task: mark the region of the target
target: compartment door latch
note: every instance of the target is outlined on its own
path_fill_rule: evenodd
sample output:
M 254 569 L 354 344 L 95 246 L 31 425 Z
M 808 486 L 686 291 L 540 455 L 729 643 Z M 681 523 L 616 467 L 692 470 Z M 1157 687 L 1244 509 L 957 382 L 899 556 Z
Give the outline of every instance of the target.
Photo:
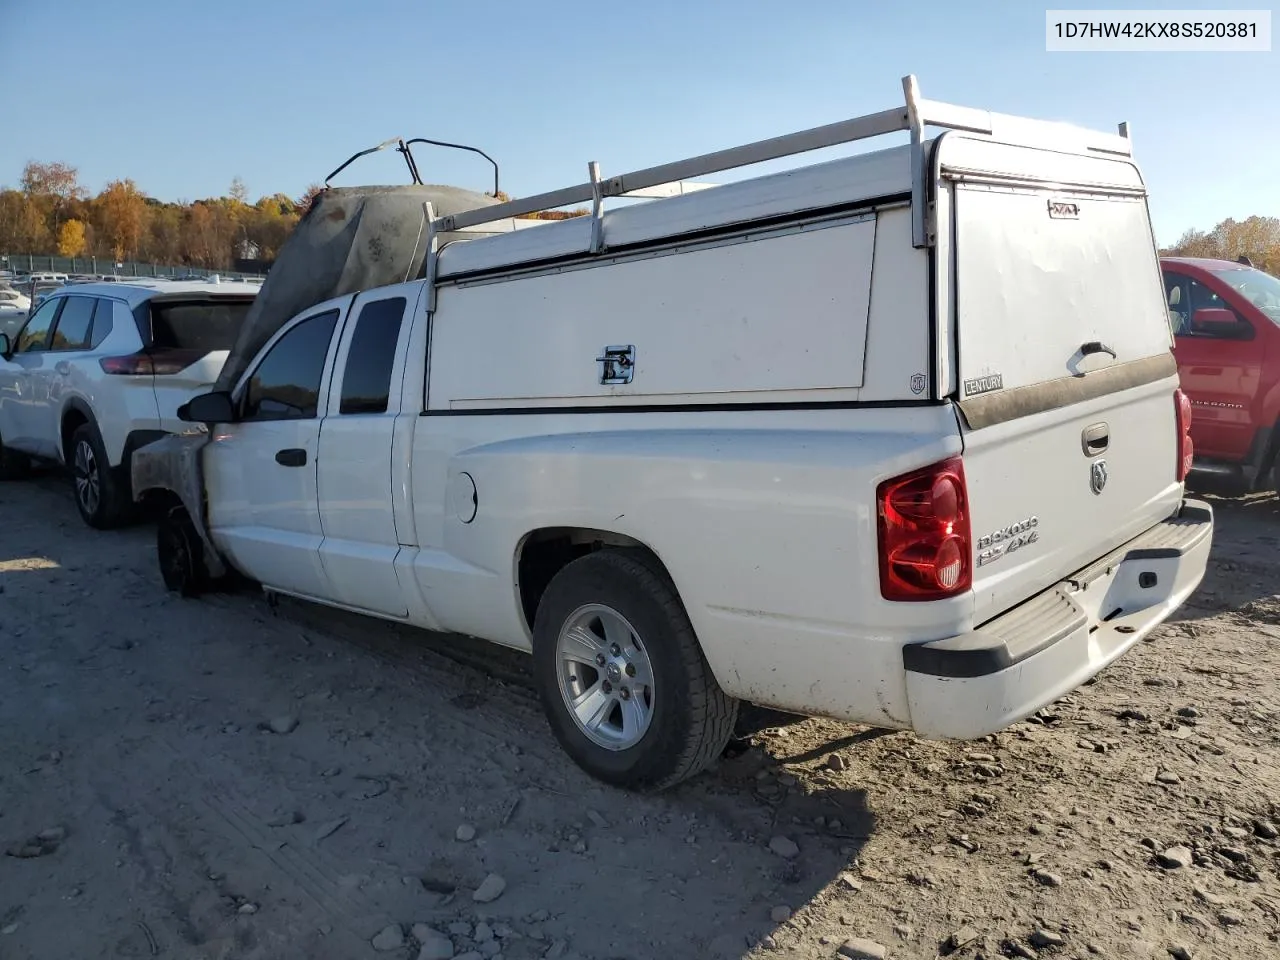
M 599 366 L 599 383 L 603 385 L 632 383 L 635 363 L 635 345 L 612 345 L 604 348 L 602 355 L 597 357 L 596 361 Z

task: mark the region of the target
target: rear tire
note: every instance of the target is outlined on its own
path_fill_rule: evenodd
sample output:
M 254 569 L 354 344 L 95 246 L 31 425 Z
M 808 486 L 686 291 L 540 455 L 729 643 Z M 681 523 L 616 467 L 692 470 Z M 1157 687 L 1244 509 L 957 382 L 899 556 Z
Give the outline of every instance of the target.
M 210 578 L 205 564 L 203 543 L 184 506 L 179 505 L 166 510 L 157 522 L 157 554 L 162 576 L 166 589 L 187 598 L 197 597 L 210 588 Z
M 585 772 L 610 785 L 644 791 L 660 791 L 696 774 L 718 759 L 733 733 L 740 703 L 721 690 L 707 663 L 676 590 L 660 567 L 646 556 L 606 550 L 584 556 L 564 567 L 550 582 L 538 606 L 533 633 L 534 671 L 545 714 L 560 745 Z
M 109 529 L 123 525 L 132 516 L 133 507 L 124 471 L 111 468 L 99 431 L 93 423 L 86 423 L 79 426 L 71 436 L 67 458 L 73 477 L 76 506 L 85 524 L 96 529 Z

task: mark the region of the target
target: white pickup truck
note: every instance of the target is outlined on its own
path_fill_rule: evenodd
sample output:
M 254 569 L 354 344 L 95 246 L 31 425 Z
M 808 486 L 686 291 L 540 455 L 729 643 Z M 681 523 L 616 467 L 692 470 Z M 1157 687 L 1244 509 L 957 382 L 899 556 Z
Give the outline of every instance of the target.
M 179 415 L 212 427 L 201 455 L 204 506 L 198 523 L 177 501 L 158 533 L 166 583 L 189 593 L 203 584 L 213 558 L 274 592 L 530 651 L 550 727 L 577 764 L 610 784 L 656 790 L 694 774 L 719 756 L 742 702 L 947 738 L 974 738 L 1006 727 L 1082 684 L 1167 618 L 1202 581 L 1213 535 L 1211 508 L 1183 496 L 1191 450 L 1145 193 L 1128 138 L 924 101 L 909 77 L 905 107 L 649 170 L 575 187 L 428 221 L 429 247 L 420 279 L 347 293 L 304 310 L 272 334 L 231 389 L 196 396 Z M 894 130 L 909 130 L 910 144 L 603 211 L 605 197 Z M 458 233 L 534 210 L 588 200 L 592 215 L 460 241 Z

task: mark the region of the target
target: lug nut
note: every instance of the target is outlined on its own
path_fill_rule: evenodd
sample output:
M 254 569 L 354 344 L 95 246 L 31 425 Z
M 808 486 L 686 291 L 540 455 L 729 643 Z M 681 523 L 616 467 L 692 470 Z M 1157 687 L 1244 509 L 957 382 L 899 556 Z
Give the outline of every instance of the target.
M 630 693 L 629 688 L 623 686 L 620 690 L 621 699 L 625 701 L 630 699 Z
M 636 669 L 633 663 L 627 663 L 625 667 L 625 671 L 628 677 L 633 677 L 636 675 Z
M 612 656 L 619 656 L 621 652 L 620 647 L 616 644 L 611 645 L 611 652 Z
M 603 691 L 607 694 L 612 692 L 612 684 L 609 680 L 605 680 L 602 685 Z
M 606 663 L 606 657 L 601 653 L 596 656 L 595 660 L 598 666 L 603 667 Z

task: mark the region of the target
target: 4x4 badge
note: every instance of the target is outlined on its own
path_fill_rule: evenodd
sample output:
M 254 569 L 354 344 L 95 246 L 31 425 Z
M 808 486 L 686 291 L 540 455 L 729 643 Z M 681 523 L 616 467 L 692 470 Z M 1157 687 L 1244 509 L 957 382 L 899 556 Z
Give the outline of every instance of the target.
M 1095 461 L 1091 464 L 1090 479 L 1090 486 L 1092 491 L 1095 495 L 1101 494 L 1108 480 L 1108 470 L 1106 462 L 1103 458 Z

